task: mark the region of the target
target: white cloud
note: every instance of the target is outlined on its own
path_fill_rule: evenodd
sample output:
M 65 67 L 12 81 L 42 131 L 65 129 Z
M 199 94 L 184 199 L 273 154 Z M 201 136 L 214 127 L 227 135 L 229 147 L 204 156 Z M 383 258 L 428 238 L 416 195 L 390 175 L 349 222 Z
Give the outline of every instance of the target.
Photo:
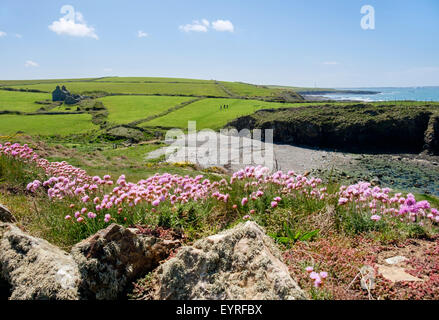
M 24 37 L 20 34 L 15 34 L 15 37 L 17 38 L 21 38 Z
M 179 29 L 185 32 L 208 32 L 208 31 L 211 26 L 214 30 L 222 32 L 226 31 L 229 32 L 234 32 L 234 27 L 231 21 L 227 20 L 217 20 L 211 23 L 206 19 L 202 19 L 201 21 L 197 20 L 195 20 L 190 24 L 183 25 L 179 26 Z
M 211 26 L 210 25 L 209 21 L 206 19 L 202 19 L 201 21 L 203 25 L 205 25 L 207 27 Z
M 231 21 L 227 20 L 218 20 L 213 22 L 212 21 L 212 26 L 216 31 L 225 32 L 234 32 L 234 27 Z
M 8 34 L 6 32 L 0 31 L 0 37 L 4 37 Z
M 39 64 L 33 61 L 29 60 L 28 59 L 25 63 L 25 67 L 39 67 Z
M 139 38 L 148 37 L 148 33 L 144 32 L 141 30 L 138 31 L 138 36 Z
M 337 65 L 340 63 L 333 61 L 329 61 L 327 62 L 323 62 L 324 65 Z
M 58 34 L 59 35 L 65 34 L 66 35 L 78 37 L 89 37 L 93 38 L 97 40 L 98 38 L 94 28 L 87 25 L 82 14 L 78 11 L 75 12 L 74 7 L 67 5 L 61 8 L 61 14 L 68 13 L 63 17 L 49 25 L 49 29 Z
M 205 19 L 204 19 L 200 22 L 197 20 L 193 21 L 193 23 L 179 26 L 179 29 L 185 32 L 207 32 L 208 30 L 209 22 Z

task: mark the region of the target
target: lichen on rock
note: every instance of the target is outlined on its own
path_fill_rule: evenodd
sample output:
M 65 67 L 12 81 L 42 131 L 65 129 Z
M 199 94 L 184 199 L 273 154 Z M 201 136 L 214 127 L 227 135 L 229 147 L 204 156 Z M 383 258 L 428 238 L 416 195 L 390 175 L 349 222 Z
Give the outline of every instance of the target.
M 156 237 L 136 233 L 136 229 L 125 228 L 116 224 L 111 225 L 79 243 L 73 247 L 72 254 L 78 265 L 81 277 L 80 291 L 82 296 L 89 299 L 95 299 L 104 300 L 117 299 L 131 282 L 151 271 L 158 266 L 159 262 L 169 256 L 173 249 L 180 245 L 180 242 L 176 240 L 167 240 Z
M 76 300 L 80 298 L 78 293 L 79 275 L 78 268 L 70 255 L 42 239 L 33 237 L 25 233 L 13 224 L 5 223 L 0 223 L 0 278 L 4 279 L 9 285 L 11 289 L 10 300 Z
M 286 265 L 282 263 L 280 252 L 273 242 L 256 223 L 252 222 L 238 225 L 234 228 L 198 241 L 192 246 L 181 248 L 177 255 L 160 266 L 155 273 L 151 284 L 152 288 L 150 298 L 159 300 L 164 299 L 178 300 L 185 299 L 196 300 L 201 299 L 228 300 L 232 299 L 243 300 L 285 300 L 306 299 L 305 294 L 291 277 Z

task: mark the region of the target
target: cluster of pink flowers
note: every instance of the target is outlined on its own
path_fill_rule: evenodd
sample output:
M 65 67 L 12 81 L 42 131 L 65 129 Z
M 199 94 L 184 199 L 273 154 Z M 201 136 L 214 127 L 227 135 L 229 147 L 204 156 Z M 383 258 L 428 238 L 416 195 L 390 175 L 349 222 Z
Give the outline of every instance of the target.
M 87 183 L 92 180 L 87 174 L 85 170 L 70 165 L 66 162 L 51 162 L 37 155 L 27 144 L 21 145 L 17 143 L 13 144 L 8 142 L 3 145 L 0 144 L 0 156 L 3 155 L 8 156 L 20 161 L 31 163 L 44 170 L 46 176 L 52 176 L 49 180 L 42 182 L 38 180 L 31 182 L 27 185 L 27 190 L 34 192 L 42 186 L 53 186 L 52 190 L 48 193 L 50 197 L 55 197 L 62 198 L 67 195 L 72 195 L 72 193 L 78 186 L 82 187 L 86 186 L 86 188 L 91 186 Z
M 6 143 L 0 146 L 0 156 L 4 155 L 23 162 L 32 163 L 43 170 L 48 178 L 44 181 L 36 180 L 28 184 L 27 189 L 34 192 L 42 188 L 46 189 L 49 198 L 61 200 L 66 198 L 73 202 L 70 207 L 84 206 L 81 210 L 66 216 L 66 220 L 74 218 L 81 223 L 85 218 L 95 219 L 100 213 L 108 223 L 112 214 L 120 214 L 127 209 L 141 205 L 150 206 L 152 213 L 162 202 L 168 202 L 172 205 L 206 200 L 212 198 L 224 203 L 230 203 L 230 191 L 235 183 L 242 183 L 248 195 L 240 199 L 241 206 L 249 210 L 246 220 L 255 212 L 252 202 L 274 193 L 279 195 L 268 200 L 272 209 L 278 207 L 285 198 L 294 198 L 300 196 L 322 200 L 328 196 L 326 188 L 322 186 L 322 179 L 296 174 L 293 170 L 286 173 L 280 171 L 270 174 L 269 169 L 261 166 L 249 166 L 232 174 L 231 180 L 211 181 L 200 175 L 194 178 L 187 176 L 173 175 L 168 173 L 158 174 L 136 183 L 127 182 L 124 174 L 115 181 L 108 175 L 90 177 L 85 170 L 70 165 L 66 162 L 52 162 L 40 157 L 27 145 Z M 412 193 L 404 197 L 401 193 L 392 194 L 389 188 L 372 187 L 370 183 L 362 182 L 356 184 L 339 188 L 339 206 L 349 206 L 349 210 L 368 214 L 372 220 L 378 221 L 387 215 L 414 222 L 425 219 L 439 224 L 439 211 L 431 207 L 428 201 L 416 201 Z M 234 203 L 232 209 L 237 209 L 238 205 Z
M 321 287 L 324 283 L 328 276 L 328 273 L 324 271 L 323 271 L 319 273 L 315 272 L 313 267 L 311 266 L 309 266 L 304 269 L 309 273 L 309 278 L 313 280 L 314 282 L 314 287 L 317 288 Z
M 242 198 L 241 205 L 244 206 L 251 200 L 256 200 L 264 195 L 267 188 L 274 186 L 278 187 L 281 194 L 289 195 L 291 196 L 295 193 L 297 193 L 322 200 L 327 197 L 327 189 L 324 187 L 320 187 L 322 180 L 317 178 L 308 178 L 302 175 L 298 175 L 294 171 L 290 171 L 286 174 L 281 171 L 278 171 L 271 175 L 268 173 L 270 169 L 261 166 L 247 167 L 234 173 L 231 179 L 231 185 L 234 181 L 245 180 L 251 180 L 245 184 L 245 189 L 258 188 L 247 197 Z M 271 202 L 271 207 L 275 209 L 282 200 L 283 199 L 277 195 Z
M 212 198 L 227 204 L 230 200 L 230 195 L 227 191 L 231 190 L 234 183 L 245 181 L 245 190 L 249 191 L 250 195 L 241 199 L 242 207 L 264 196 L 268 190 L 275 191 L 282 195 L 296 196 L 296 193 L 310 197 L 323 199 L 327 196 L 326 188 L 320 188 L 321 180 L 298 175 L 291 171 L 286 174 L 281 171 L 269 175 L 269 169 L 261 166 L 250 166 L 236 172 L 232 176 L 229 182 L 225 179 L 213 182 L 200 175 L 194 178 L 187 176 L 173 175 L 168 173 L 158 174 L 136 183 L 127 182 L 124 174 L 114 182 L 108 174 L 102 178 L 97 176 L 91 177 L 84 170 L 70 165 L 66 162 L 51 162 L 38 156 L 28 145 L 6 143 L 4 146 L 0 145 L 0 153 L 18 160 L 34 164 L 43 169 L 47 177 L 46 181 L 36 180 L 28 184 L 27 189 L 34 192 L 42 188 L 47 191 L 49 198 L 58 200 L 67 199 L 72 203 L 68 206 L 73 210 L 71 215 L 66 215 L 65 219 L 81 222 L 87 219 L 94 219 L 100 214 L 104 217 L 104 221 L 109 222 L 114 214 L 119 214 L 130 208 L 142 205 L 151 207 L 153 213 L 161 203 L 168 201 L 171 205 L 182 204 L 192 201 L 200 201 Z M 279 196 L 275 196 L 271 202 L 271 207 L 276 208 L 283 199 Z M 250 214 L 255 214 L 255 209 L 248 208 Z M 78 206 L 83 208 L 78 211 L 74 209 Z M 251 215 L 247 215 L 244 219 L 249 219 Z M 238 209 L 235 203 L 232 208 Z
M 435 223 L 439 223 L 439 211 L 431 206 L 429 202 L 425 200 L 417 202 L 413 194 L 408 194 L 404 197 L 402 193 L 391 194 L 392 190 L 388 188 L 372 187 L 370 183 L 366 182 L 362 182 L 348 186 L 340 186 L 338 205 L 343 206 L 351 206 L 351 209 L 357 212 L 370 214 L 370 218 L 376 222 L 387 216 L 397 217 L 402 221 L 421 222 L 425 219 Z

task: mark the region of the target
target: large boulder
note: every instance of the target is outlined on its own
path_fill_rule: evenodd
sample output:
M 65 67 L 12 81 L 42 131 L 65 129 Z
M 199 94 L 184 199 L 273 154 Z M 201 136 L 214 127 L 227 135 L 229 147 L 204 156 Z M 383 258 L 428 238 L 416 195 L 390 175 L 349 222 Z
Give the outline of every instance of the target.
M 15 300 L 37 300 L 41 299 L 66 300 L 74 300 L 79 299 L 78 291 L 79 279 L 79 273 L 76 264 L 70 255 L 42 239 L 33 237 L 25 233 L 13 224 L 5 223 L 0 223 L 0 279 L 7 282 L 11 290 L 10 299 Z
M 83 297 L 91 299 L 107 300 L 119 298 L 131 282 L 151 271 L 158 266 L 161 261 L 167 258 L 174 249 L 180 245 L 180 240 L 167 240 L 152 235 L 142 234 L 136 229 L 128 229 L 116 224 L 111 225 L 79 243 L 73 247 L 72 254 L 78 265 L 81 276 L 81 281 L 80 290 Z
M 15 222 L 15 218 L 14 217 L 7 207 L 6 207 L 1 204 L 0 205 L 0 222 Z
M 272 239 L 267 236 L 261 228 L 255 222 L 247 222 L 224 232 L 198 241 L 192 246 L 181 248 L 177 255 L 160 266 L 154 275 L 152 283 L 152 291 L 150 298 L 159 300 L 164 299 L 176 300 L 187 299 L 209 299 L 222 300 L 226 299 L 247 300 L 285 300 L 306 299 L 305 294 L 291 277 L 287 267 L 281 260 L 281 256 Z

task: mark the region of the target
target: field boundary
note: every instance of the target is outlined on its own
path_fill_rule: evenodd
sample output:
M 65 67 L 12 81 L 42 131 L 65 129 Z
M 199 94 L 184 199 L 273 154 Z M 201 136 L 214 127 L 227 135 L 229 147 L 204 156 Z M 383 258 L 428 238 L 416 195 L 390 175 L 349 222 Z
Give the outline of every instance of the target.
M 132 122 L 128 123 L 128 125 L 133 126 L 137 126 L 142 123 L 146 122 L 162 117 L 175 111 L 183 108 L 191 104 L 206 99 L 204 98 L 196 98 L 198 99 L 194 99 L 187 101 L 185 101 L 177 105 L 172 107 L 167 110 L 155 115 L 152 115 L 144 119 L 137 120 Z

